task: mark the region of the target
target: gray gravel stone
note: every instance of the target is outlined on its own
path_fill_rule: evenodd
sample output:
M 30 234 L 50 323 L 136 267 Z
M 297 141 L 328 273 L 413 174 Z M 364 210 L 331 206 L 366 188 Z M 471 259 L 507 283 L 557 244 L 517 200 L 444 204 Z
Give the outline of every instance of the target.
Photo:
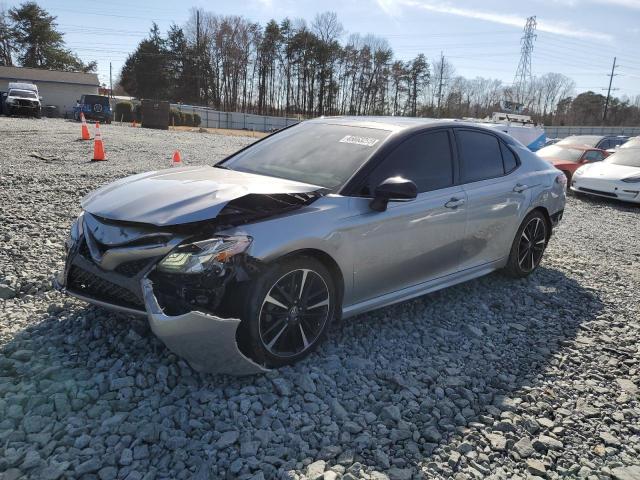
M 86 193 L 114 179 L 168 166 L 170 153 L 178 147 L 189 165 L 211 164 L 254 140 L 193 132 L 141 130 L 115 124 L 102 127 L 110 161 L 97 164 L 86 162 L 92 146 L 78 141 L 77 122 L 0 117 L 3 154 L 0 159 L 0 276 L 0 472 L 40 479 L 115 477 L 120 480 L 234 478 L 262 480 L 286 477 L 308 480 L 307 469 L 317 461 L 325 461 L 321 478 L 382 480 L 387 478 L 521 479 L 543 476 L 537 463 L 533 473 L 526 461 L 542 460 L 547 478 L 638 479 L 636 460 L 640 455 L 638 396 L 640 325 L 638 315 L 640 220 L 639 209 L 602 200 L 569 197 L 563 220 L 549 243 L 542 266 L 528 278 L 514 281 L 496 273 L 437 293 L 355 317 L 333 326 L 322 346 L 305 361 L 263 376 L 239 378 L 198 374 L 153 336 L 144 318 L 130 318 L 65 297 L 52 290 L 52 273 L 63 268 L 63 241 Z M 28 156 L 31 151 L 50 152 L 58 159 L 47 161 Z M 12 289 L 8 299 L 1 286 Z
M 326 461 L 322 460 L 318 460 L 308 465 L 306 471 L 306 476 L 308 480 L 318 480 L 322 478 L 325 470 Z

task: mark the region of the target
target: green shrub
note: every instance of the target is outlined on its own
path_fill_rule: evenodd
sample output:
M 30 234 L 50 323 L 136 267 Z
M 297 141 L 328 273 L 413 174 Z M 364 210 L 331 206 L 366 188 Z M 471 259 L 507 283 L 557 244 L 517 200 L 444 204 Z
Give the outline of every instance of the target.
M 201 117 L 199 114 L 195 113 L 193 115 L 193 124 L 196 128 L 197 127 L 201 125 Z
M 131 122 L 133 119 L 133 106 L 131 102 L 117 102 L 115 109 L 115 115 L 114 120 L 117 121 Z
M 183 123 L 182 114 L 179 110 L 175 109 L 170 109 L 169 118 L 169 125 L 174 126 L 181 126 Z
M 192 126 L 194 126 L 194 115 L 191 113 L 184 113 L 182 114 L 183 120 L 183 125 L 191 127 Z

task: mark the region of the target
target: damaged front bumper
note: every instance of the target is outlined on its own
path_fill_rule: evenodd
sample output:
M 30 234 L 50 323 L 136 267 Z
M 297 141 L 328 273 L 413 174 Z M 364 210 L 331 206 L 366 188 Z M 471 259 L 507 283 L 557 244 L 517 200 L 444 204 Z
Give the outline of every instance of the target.
M 189 362 L 192 367 L 199 371 L 213 373 L 223 373 L 237 375 L 249 375 L 269 371 L 252 361 L 239 350 L 236 339 L 236 332 L 241 320 L 230 318 L 223 318 L 202 312 L 194 311 L 176 316 L 165 315 L 154 294 L 152 282 L 148 279 L 142 279 L 142 286 L 144 301 L 148 316 L 150 326 L 155 335 L 172 351 Z
M 59 273 L 54 280 L 54 285 L 58 290 L 87 302 L 127 314 L 147 316 L 151 329 L 168 348 L 189 362 L 195 370 L 204 372 L 243 375 L 260 373 L 267 370 L 245 356 L 238 348 L 236 332 L 241 320 L 234 318 L 221 318 L 212 313 L 218 311 L 210 304 L 197 303 L 203 291 L 199 290 L 195 298 L 178 298 L 167 296 L 166 288 L 179 288 L 180 292 L 190 291 L 185 284 L 167 286 L 166 277 L 154 273 L 157 262 L 171 251 L 185 237 L 129 226 L 125 228 L 107 223 L 87 214 L 81 219 L 82 228 L 76 229 L 66 242 L 67 256 L 64 271 Z M 218 304 L 225 287 L 212 285 L 211 295 Z M 238 278 L 238 270 L 230 270 L 226 280 Z
M 239 350 L 236 339 L 236 332 L 241 320 L 232 318 L 223 318 L 202 312 L 195 311 L 175 316 L 166 315 L 160 306 L 153 291 L 153 283 L 148 279 L 143 279 L 141 283 L 146 311 L 129 308 L 88 297 L 65 287 L 63 275 L 59 274 L 54 281 L 54 287 L 61 292 L 102 307 L 128 314 L 147 316 L 152 331 L 170 350 L 187 361 L 196 370 L 201 372 L 237 375 L 249 375 L 267 372 L 267 369 L 254 362 Z

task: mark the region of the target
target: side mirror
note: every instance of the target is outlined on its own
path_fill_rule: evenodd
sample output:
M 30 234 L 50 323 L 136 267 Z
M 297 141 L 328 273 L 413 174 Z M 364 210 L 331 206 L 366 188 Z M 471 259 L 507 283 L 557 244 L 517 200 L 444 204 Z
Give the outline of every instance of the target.
M 417 187 L 413 181 L 398 176 L 388 178 L 380 183 L 375 189 L 373 198 L 370 203 L 370 209 L 381 212 L 386 210 L 389 201 L 407 201 L 415 199 L 417 195 Z

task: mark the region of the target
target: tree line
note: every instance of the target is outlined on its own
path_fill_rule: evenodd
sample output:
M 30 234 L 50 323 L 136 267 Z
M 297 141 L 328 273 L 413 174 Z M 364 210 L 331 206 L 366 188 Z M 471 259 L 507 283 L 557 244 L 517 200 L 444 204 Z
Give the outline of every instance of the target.
M 347 34 L 334 11 L 320 13 L 309 23 L 301 19 L 272 20 L 263 26 L 240 16 L 225 16 L 199 9 L 192 9 L 190 19 L 182 26 L 173 25 L 164 36 L 154 23 L 149 35 L 128 58 L 121 72 L 120 83 L 123 90 L 134 96 L 167 99 L 177 102 L 208 105 L 215 109 L 272 115 L 298 115 L 304 117 L 324 115 L 395 115 L 441 117 L 468 117 L 483 118 L 500 109 L 501 101 L 514 97 L 514 89 L 500 80 L 478 77 L 471 79 L 456 75 L 454 66 L 445 57 L 429 59 L 422 53 L 409 60 L 397 59 L 386 39 L 373 35 Z M 550 72 L 535 78 L 527 87 L 524 106 L 536 121 L 551 125 L 573 124 L 601 125 L 605 98 L 590 91 L 575 95 L 575 82 L 563 74 Z M 640 95 L 634 99 L 614 98 L 610 101 L 606 125 L 640 124 Z
M 479 77 L 467 78 L 456 74 L 454 65 L 445 57 L 429 59 L 422 53 L 407 61 L 397 58 L 386 39 L 377 36 L 346 33 L 335 12 L 316 14 L 311 23 L 301 19 L 272 20 L 263 25 L 240 16 L 223 16 L 201 9 L 192 9 L 189 20 L 183 25 L 173 25 L 164 34 L 154 23 L 148 35 L 127 58 L 117 82 L 119 91 L 140 98 L 162 99 L 189 104 L 206 105 L 217 109 L 269 115 L 311 117 L 322 115 L 395 115 L 433 117 L 483 118 L 500 109 L 501 101 L 513 99 L 515 93 L 512 86 L 496 79 Z M 11 9 L 0 11 L 0 65 L 14 65 L 72 71 L 95 71 L 96 62 L 85 63 L 65 46 L 62 33 L 57 29 L 56 18 L 32 1 Z M 584 92 L 576 95 L 575 82 L 564 74 L 551 72 L 537 77 L 527 86 L 524 105 L 534 120 L 549 125 L 601 125 L 606 97 L 598 93 Z M 640 95 L 633 98 L 611 98 L 607 112 L 606 125 L 640 125 Z

